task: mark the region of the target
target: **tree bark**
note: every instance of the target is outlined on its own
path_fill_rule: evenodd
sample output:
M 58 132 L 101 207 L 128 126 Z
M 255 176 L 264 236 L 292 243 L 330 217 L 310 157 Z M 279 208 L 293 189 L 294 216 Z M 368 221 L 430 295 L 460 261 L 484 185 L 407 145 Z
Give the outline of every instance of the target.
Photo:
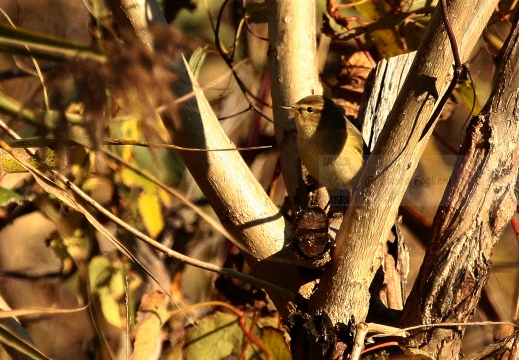
M 138 39 L 151 49 L 153 40 L 149 30 L 150 25 L 159 25 L 166 26 L 168 25 L 157 2 L 145 0 L 107 0 L 107 4 L 119 28 L 120 35 L 127 41 L 134 41 Z
M 254 271 L 254 275 L 296 293 L 305 280 L 301 278 L 298 268 L 293 262 L 290 251 L 285 247 L 291 233 L 290 226 L 278 209 L 273 203 L 255 178 L 238 152 L 226 151 L 210 151 L 208 152 L 180 152 L 181 158 L 211 205 L 225 229 L 233 236 L 235 242 L 242 251 L 247 261 Z M 185 64 L 175 64 L 174 72 L 179 79 L 173 85 L 177 97 L 188 97 L 180 106 L 163 115 L 163 120 L 175 144 L 179 146 L 210 149 L 222 149 L 234 146 L 224 132 L 201 89 Z M 267 291 L 282 316 L 288 316 L 289 299 L 284 298 L 273 292 Z
M 304 1 L 304 6 L 300 1 L 290 0 L 268 0 L 269 49 L 268 53 L 275 132 L 283 177 L 290 201 L 296 207 L 306 207 L 308 198 L 305 184 L 302 177 L 301 163 L 297 150 L 295 124 L 292 113 L 279 107 L 293 104 L 304 96 L 323 93 L 319 82 L 316 49 L 315 8 L 315 0 Z
M 307 280 L 302 277 L 289 249 L 285 246 L 290 238 L 291 231 L 290 226 L 279 210 L 273 203 L 250 171 L 240 154 L 236 151 L 209 151 L 207 152 L 180 152 L 181 157 L 191 174 L 211 205 L 222 224 L 231 236 L 231 240 L 239 247 L 257 277 L 296 293 Z M 223 130 L 196 80 L 191 73 L 185 61 L 180 57 L 172 36 L 168 36 L 167 28 L 154 34 L 148 29 L 152 25 L 164 25 L 165 21 L 161 14 L 156 14 L 150 18 L 147 14 L 146 2 L 138 0 L 125 14 L 143 43 L 150 46 L 158 39 L 152 36 L 159 35 L 162 49 L 155 51 L 155 56 L 162 56 L 164 63 L 169 64 L 169 69 L 175 76 L 170 85 L 175 99 L 161 115 L 164 123 L 175 145 L 192 148 L 209 149 L 221 149 L 230 148 L 234 146 Z M 283 317 L 288 317 L 291 306 L 290 299 L 267 289 L 270 297 Z M 123 1 L 120 5 L 128 5 L 129 1 Z
M 403 326 L 455 322 L 460 323 L 467 322 L 473 313 L 489 275 L 492 250 L 515 211 L 517 202 L 514 192 L 519 164 L 518 160 L 519 122 L 519 26 L 516 18 L 509 36 L 496 61 L 497 65 L 492 94 L 481 113 L 472 119 L 451 179 L 433 223 L 432 239 L 428 247 L 420 273 L 405 308 Z M 421 348 L 436 358 L 455 358 L 459 355 L 464 327 L 445 327 L 416 332 L 408 346 Z
M 369 303 L 369 286 L 381 262 L 381 250 L 395 221 L 398 207 L 431 132 L 435 119 L 429 120 L 437 101 L 443 94 L 450 80 L 453 58 L 440 11 L 436 9 L 406 80 L 358 184 L 340 229 L 331 262 L 325 271 L 318 289 L 311 301 L 311 314 L 327 314 L 333 323 L 366 320 Z M 498 1 L 476 1 L 454 0 L 449 2 L 447 12 L 460 48 L 461 61 L 467 58 Z M 423 134 L 426 127 L 430 130 Z

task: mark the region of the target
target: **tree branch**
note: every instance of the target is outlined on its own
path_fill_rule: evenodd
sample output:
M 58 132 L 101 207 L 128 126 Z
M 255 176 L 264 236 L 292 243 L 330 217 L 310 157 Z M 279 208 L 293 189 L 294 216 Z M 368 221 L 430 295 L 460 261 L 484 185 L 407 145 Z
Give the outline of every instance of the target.
M 238 151 L 210 152 L 181 152 L 180 156 L 225 228 L 232 236 L 236 244 L 242 251 L 257 277 L 296 293 L 304 282 L 297 267 L 293 262 L 291 251 L 285 247 L 291 233 L 290 226 L 250 171 Z M 164 26 L 164 31 L 150 32 L 146 25 L 161 24 L 160 17 L 147 20 L 145 4 L 153 1 L 133 3 L 132 11 L 126 14 L 132 16 L 131 24 L 142 24 L 140 31 L 145 31 L 157 48 L 156 55 L 160 56 L 174 76 L 171 85 L 174 97 L 178 99 L 175 104 L 168 104 L 167 109 L 161 114 L 164 123 L 175 145 L 204 149 L 218 149 L 235 147 L 222 128 L 201 89 L 190 71 L 186 62 L 180 57 L 173 37 Z M 288 316 L 288 299 L 272 291 L 267 291 L 282 316 Z
M 452 74 L 452 64 L 453 60 L 447 35 L 444 29 L 440 9 L 436 9 L 403 87 L 388 118 L 384 128 L 363 173 L 341 226 L 330 266 L 326 268 L 319 287 L 311 303 L 311 313 L 327 313 L 333 323 L 339 322 L 348 323 L 352 318 L 356 321 L 363 321 L 366 317 L 369 304 L 369 286 L 381 262 L 381 246 L 386 240 L 395 220 L 398 207 L 431 132 L 422 137 L 422 133 L 434 109 L 435 103 L 442 95 L 449 83 L 449 78 Z M 449 1 L 448 12 L 456 37 L 461 45 L 460 54 L 462 59 L 466 59 L 483 29 L 497 2 L 481 0 L 469 3 L 463 0 Z
M 167 23 L 156 0 L 107 0 L 107 4 L 111 11 L 113 16 L 119 27 L 119 31 L 124 39 L 132 41 L 137 38 L 150 48 L 153 40 L 149 30 L 150 25 L 158 25 L 167 26 Z
M 255 271 L 256 276 L 297 293 L 302 281 L 297 268 L 293 263 L 290 252 L 285 249 L 285 241 L 290 238 L 290 226 L 254 177 L 239 153 L 230 151 L 222 152 L 179 153 L 182 159 L 225 228 L 239 243 L 237 244 L 244 253 L 249 264 Z M 185 62 L 183 67 L 176 63 L 174 71 L 178 79 L 173 85 L 176 96 L 185 98 L 177 109 L 171 109 L 162 117 L 167 129 L 176 145 L 210 149 L 227 148 L 234 146 L 224 132 L 201 89 L 192 76 Z M 268 293 L 282 315 L 287 316 L 287 300 L 272 292 Z
M 291 113 L 279 106 L 290 105 L 305 96 L 313 94 L 321 94 L 322 90 L 317 71 L 315 16 L 315 0 L 306 1 L 303 6 L 302 2 L 291 0 L 268 0 L 269 49 L 268 53 L 270 72 L 275 131 L 283 177 L 291 203 L 302 207 L 307 205 L 307 194 L 305 185 L 302 178 L 300 158 L 298 154 L 295 133 L 295 123 Z
M 492 250 L 515 211 L 517 202 L 514 192 L 519 164 L 519 54 L 519 29 L 517 17 L 508 38 L 499 55 L 492 94 L 481 113 L 472 119 L 451 179 L 433 223 L 433 232 L 420 273 L 405 308 L 404 324 L 408 325 L 457 322 L 467 322 L 480 298 L 482 289 L 488 280 Z M 409 345 L 425 349 L 436 358 L 455 357 L 460 351 L 463 328 L 435 328 L 425 332 L 417 333 Z

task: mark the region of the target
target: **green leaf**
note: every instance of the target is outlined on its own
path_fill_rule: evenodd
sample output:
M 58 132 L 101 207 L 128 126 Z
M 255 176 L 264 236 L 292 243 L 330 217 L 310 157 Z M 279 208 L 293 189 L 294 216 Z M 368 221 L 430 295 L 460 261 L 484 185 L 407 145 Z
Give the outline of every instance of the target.
M 244 336 L 238 325 L 236 316 L 223 313 L 218 313 L 204 318 L 194 327 L 190 327 L 187 332 L 185 350 L 185 358 L 190 359 L 195 359 L 218 360 L 234 354 L 233 349 L 244 343 Z
M 99 287 L 106 285 L 109 282 L 113 272 L 112 266 L 109 260 L 105 257 L 99 255 L 94 257 L 90 262 L 88 267 L 89 271 L 89 276 L 91 284 L 93 291 Z
M 189 62 L 189 66 L 195 77 L 196 78 L 198 78 L 200 71 L 205 60 L 207 55 L 208 46 L 206 45 L 207 46 L 197 48 L 193 53 L 190 58 Z
M 0 207 L 4 207 L 13 203 L 17 204 L 21 204 L 23 202 L 24 198 L 17 193 L 15 192 L 2 187 L 0 187 Z
M 470 83 L 472 82 L 468 79 L 458 85 L 456 89 L 462 100 L 464 104 L 469 111 L 474 107 L 472 115 L 477 114 L 481 111 L 481 106 L 478 100 L 477 93 L 475 98 L 474 95 L 474 90 L 473 86 L 476 87 L 475 83 Z
M 109 286 L 110 292 L 113 298 L 119 301 L 124 298 L 127 290 L 126 285 L 125 270 L 121 268 L 115 271 L 112 275 L 109 282 Z
M 245 354 L 244 359 L 265 359 L 268 357 L 258 347 L 248 341 L 238 322 L 238 317 L 235 315 L 221 312 L 217 312 L 200 320 L 194 328 L 194 326 L 187 329 L 185 342 L 184 353 L 185 358 L 192 359 L 216 360 L 231 356 L 240 356 L 243 352 L 245 346 L 248 345 Z M 286 357 L 286 351 L 281 349 L 280 338 L 276 334 L 269 333 L 265 339 L 269 341 L 273 340 L 274 342 L 267 346 L 276 354 L 280 354 L 280 359 L 291 359 Z M 262 339 L 264 329 L 260 328 L 259 324 L 255 324 L 252 335 L 265 346 L 265 344 Z M 247 330 L 251 328 L 252 320 L 252 316 L 248 316 L 246 323 Z M 279 358 L 271 354 L 271 358 Z

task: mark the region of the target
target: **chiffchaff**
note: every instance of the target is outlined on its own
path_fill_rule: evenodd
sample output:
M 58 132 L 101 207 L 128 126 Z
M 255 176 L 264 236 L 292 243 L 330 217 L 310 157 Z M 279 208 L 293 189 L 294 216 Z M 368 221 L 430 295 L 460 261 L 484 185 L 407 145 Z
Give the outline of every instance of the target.
M 330 190 L 339 189 L 343 190 L 352 188 L 364 165 L 364 143 L 361 133 L 346 117 L 343 109 L 334 103 L 331 99 L 322 96 L 315 95 L 305 97 L 293 105 L 282 107 L 295 113 L 295 121 L 297 129 L 297 143 L 301 160 L 311 176 L 324 186 Z

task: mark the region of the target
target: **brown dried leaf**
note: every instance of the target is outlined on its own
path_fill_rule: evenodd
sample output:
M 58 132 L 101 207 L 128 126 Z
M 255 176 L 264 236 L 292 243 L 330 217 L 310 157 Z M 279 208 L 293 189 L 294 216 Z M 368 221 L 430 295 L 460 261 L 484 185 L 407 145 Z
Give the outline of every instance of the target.
M 338 78 L 338 82 L 332 89 L 332 96 L 336 102 L 336 103 L 345 108 L 346 114 L 357 117 L 367 77 L 373 67 L 371 59 L 362 50 L 354 53 L 349 57 L 342 56 Z
M 133 360 L 148 359 L 154 354 L 160 353 L 161 347 L 161 331 L 162 327 L 169 317 L 166 295 L 159 291 L 153 291 L 143 296 L 137 315 L 137 322 L 134 346 L 134 350 L 130 359 Z

